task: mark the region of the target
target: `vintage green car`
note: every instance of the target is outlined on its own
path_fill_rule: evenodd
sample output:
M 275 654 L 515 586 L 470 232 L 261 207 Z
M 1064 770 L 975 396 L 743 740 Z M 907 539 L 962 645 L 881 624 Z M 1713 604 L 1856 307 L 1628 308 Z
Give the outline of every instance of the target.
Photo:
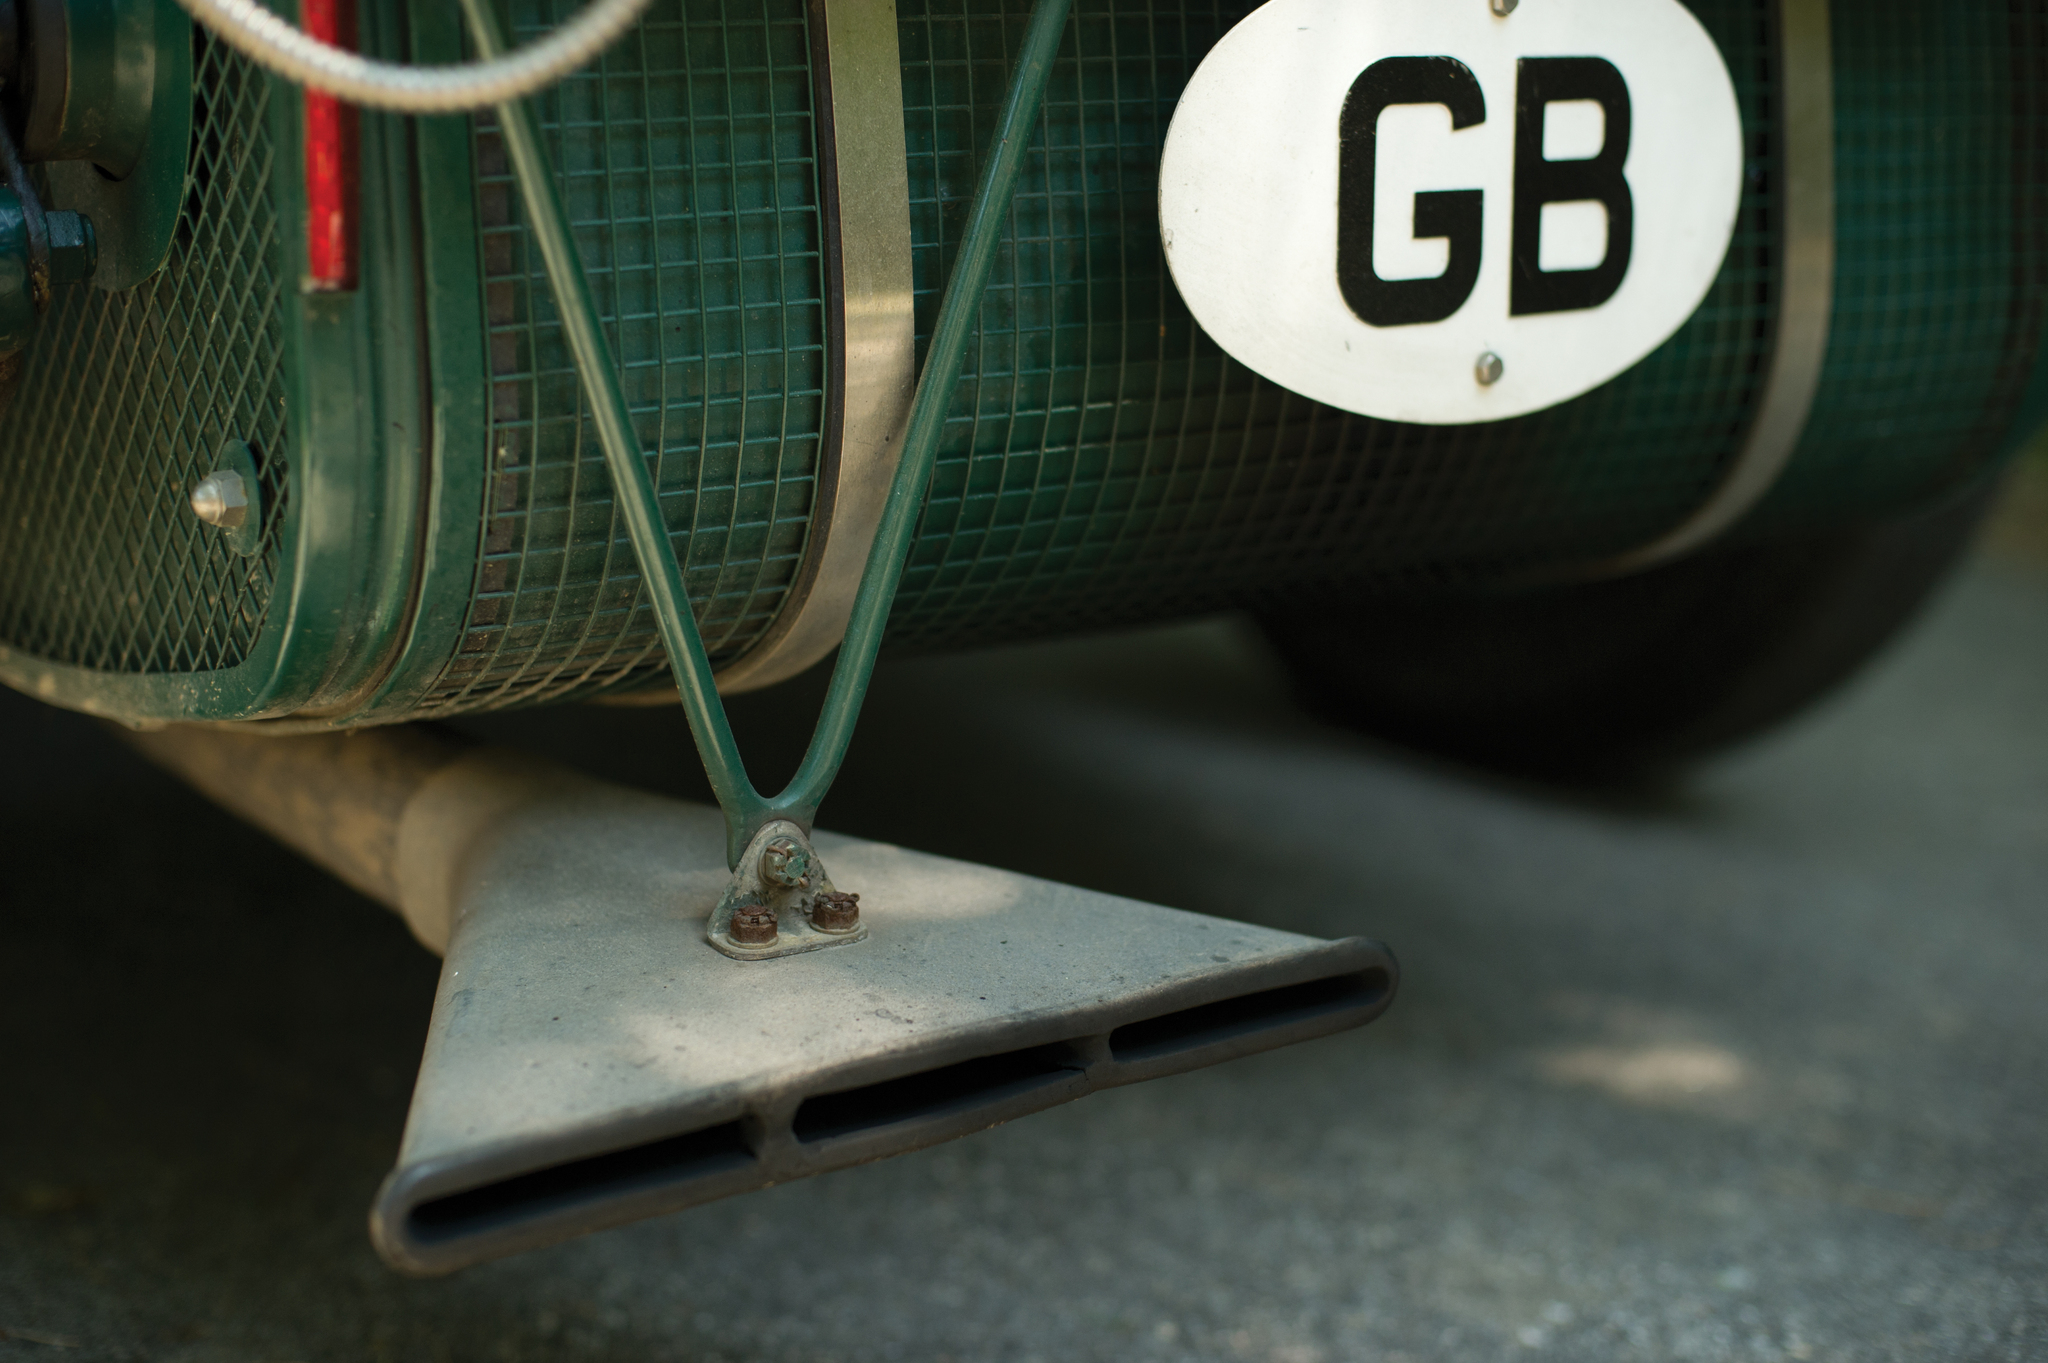
M 1678 763 L 1774 723 L 1845 676 L 1898 628 L 1958 554 L 2007 458 L 2048 419 L 2048 19 L 2034 6 L 1801 0 L 815 0 L 300 1 L 296 28 L 247 1 L 35 0 L 0 42 L 9 92 L 0 211 L 0 681 L 129 727 L 142 750 L 396 909 L 447 963 L 406 1143 L 372 1218 L 385 1257 L 422 1273 L 953 1137 L 1075 1096 L 1367 1022 L 1392 1002 L 1399 970 L 1386 947 L 1256 929 L 813 831 L 879 652 L 957 649 L 1239 609 L 1254 613 L 1312 702 L 1349 725 L 1464 760 L 1554 779 L 1611 780 Z M 499 750 L 467 748 L 426 721 L 579 702 L 684 705 L 721 809 L 654 800 Z M 779 795 L 753 788 L 718 699 L 827 664 L 835 668 L 810 756 Z

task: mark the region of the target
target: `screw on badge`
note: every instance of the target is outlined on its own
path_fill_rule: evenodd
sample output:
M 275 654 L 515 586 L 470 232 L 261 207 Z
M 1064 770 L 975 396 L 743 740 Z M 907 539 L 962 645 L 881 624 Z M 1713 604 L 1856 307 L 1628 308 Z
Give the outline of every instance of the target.
M 784 888 L 794 888 L 803 885 L 811 868 L 809 851 L 797 840 L 789 837 L 777 837 L 769 842 L 761 853 L 760 868 L 762 879 L 772 885 Z
M 1489 386 L 1498 381 L 1504 373 L 1504 361 L 1492 351 L 1484 351 L 1477 359 L 1474 366 L 1474 375 L 1479 384 Z M 1509 0 L 1509 7 L 1512 8 L 1512 0 Z
M 1508 17 L 1517 7 L 1519 0 L 1489 0 L 1489 10 L 1497 17 Z

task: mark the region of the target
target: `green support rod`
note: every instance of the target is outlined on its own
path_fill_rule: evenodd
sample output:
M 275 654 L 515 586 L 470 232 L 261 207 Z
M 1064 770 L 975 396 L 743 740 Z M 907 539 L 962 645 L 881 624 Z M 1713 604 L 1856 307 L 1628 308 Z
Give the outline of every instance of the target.
M 713 671 L 695 621 L 682 574 L 668 540 L 657 497 L 618 378 L 617 368 L 597 311 L 530 103 L 515 100 L 497 108 L 508 155 L 521 191 L 530 233 L 539 246 L 576 368 L 592 407 L 601 447 L 653 607 L 690 728 L 716 796 L 730 823 L 750 824 L 765 803 L 750 782 L 713 680 Z M 506 50 L 492 0 L 461 0 L 479 55 L 490 60 Z M 743 843 L 730 854 L 735 862 Z
M 845 756 L 866 693 L 927 489 L 950 406 L 1072 1 L 1037 0 L 980 182 L 912 405 L 904 445 L 812 740 L 794 778 L 781 794 L 767 800 L 753 787 L 733 739 L 617 375 L 532 111 L 523 101 L 497 109 L 533 236 L 539 245 L 580 379 L 590 398 L 601 444 L 654 607 L 688 722 L 727 823 L 729 864 L 735 865 L 752 834 L 771 819 L 788 819 L 808 829 Z M 490 0 L 461 0 L 481 56 L 496 57 L 505 47 Z
M 800 768 L 772 808 L 808 828 L 843 761 L 869 683 L 932 474 L 947 415 L 1009 214 L 1014 192 L 1066 24 L 1072 0 L 1037 0 L 975 197 L 916 391 L 899 462 L 864 570 L 816 730 Z

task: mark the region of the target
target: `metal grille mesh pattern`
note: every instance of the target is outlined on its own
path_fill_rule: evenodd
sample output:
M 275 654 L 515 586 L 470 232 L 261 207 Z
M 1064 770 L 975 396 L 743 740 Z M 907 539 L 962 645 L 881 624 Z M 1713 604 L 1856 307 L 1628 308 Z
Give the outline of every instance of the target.
M 1189 74 L 1250 0 L 1078 0 L 891 621 L 893 647 L 925 650 L 1156 619 L 1346 584 L 1385 589 L 1471 583 L 1580 563 L 1644 543 L 1684 518 L 1719 481 L 1750 425 L 1775 331 L 1772 0 L 1692 0 L 1734 76 L 1750 161 L 1733 245 L 1705 303 L 1668 343 L 1615 381 L 1547 412 L 1468 428 L 1408 426 L 1346 415 L 1285 392 L 1231 361 L 1194 325 L 1171 282 L 1156 235 L 1156 165 L 1172 109 Z M 802 559 L 827 416 L 825 294 L 806 0 L 659 0 L 636 33 L 541 102 L 548 141 L 713 658 L 740 655 L 775 619 Z M 273 196 L 272 87 L 202 35 L 195 39 L 195 133 L 184 210 L 167 270 L 128 293 L 67 287 L 40 328 L 0 440 L 0 647 L 109 675 L 227 670 L 251 656 L 268 612 L 287 498 L 281 224 Z M 1738 535 L 1819 525 L 1915 502 L 1980 469 L 2004 440 L 2048 311 L 2048 13 L 2043 0 L 1941 5 L 1888 0 L 1835 9 L 1838 265 L 1830 347 L 1815 416 L 1785 482 Z M 468 616 L 421 714 L 530 703 L 658 683 L 666 663 L 496 130 L 481 118 L 474 133 L 484 317 L 492 373 L 491 466 Z M 899 0 L 918 324 L 928 333 L 1028 12 L 1029 0 Z M 249 559 L 189 514 L 184 497 L 229 436 L 249 441 L 262 469 L 265 539 Z M 512 0 L 520 42 L 560 24 L 575 0 Z
M 802 557 L 824 422 L 825 328 L 809 41 L 803 0 L 659 0 L 642 24 L 600 61 L 540 102 L 540 113 L 595 296 L 603 313 L 707 647 L 715 660 L 738 655 L 771 623 Z M 458 651 L 424 706 L 429 713 L 528 703 L 638 682 L 666 668 L 658 638 L 537 252 L 529 249 L 517 189 L 493 122 L 477 123 L 478 197 L 492 373 L 493 474 L 474 601 Z M 519 42 L 558 26 L 576 7 L 571 0 L 519 0 L 512 17 Z
M 1758 389 L 1772 326 L 1769 7 L 1750 0 L 1708 0 L 1695 6 L 1735 77 L 1751 166 L 1734 242 L 1709 298 L 1672 341 L 1620 378 L 1563 406 L 1514 420 L 1466 428 L 1410 426 L 1347 415 L 1283 391 L 1227 358 L 1193 323 L 1170 280 L 1156 231 L 1157 159 L 1176 99 L 1196 63 L 1249 5 L 1207 1 L 1079 0 L 948 428 L 947 442 L 891 623 L 892 641 L 917 648 L 981 642 L 1200 611 L 1339 576 L 1401 586 L 1479 577 L 1595 558 L 1649 540 L 1702 499 L 1739 443 Z M 927 333 L 1028 9 L 1027 0 L 900 0 L 921 337 Z
M 1646 543 L 1685 518 L 1719 482 L 1749 430 L 1776 324 L 1773 2 L 1694 0 L 1735 79 L 1748 167 L 1733 245 L 1704 304 L 1666 345 L 1610 384 L 1547 412 L 1463 429 L 1356 418 L 1287 393 L 1228 359 L 1192 322 L 1170 280 L 1156 234 L 1157 159 L 1180 88 L 1215 41 L 1252 7 L 1246 0 L 1078 0 L 892 618 L 892 646 L 914 649 L 967 645 L 1193 613 L 1338 582 L 1388 590 L 1484 582 L 1582 563 Z M 1900 1 L 1836 16 L 1840 276 L 1828 370 L 1812 430 L 1786 484 L 1744 534 L 1869 514 L 1981 467 L 2008 422 L 2038 336 L 2041 204 L 2040 130 L 2040 5 L 1920 8 Z M 475 618 L 439 703 L 450 709 L 641 684 L 662 670 L 650 620 L 630 607 L 635 574 L 537 275 L 519 252 L 516 206 L 487 132 L 482 139 L 501 468 Z M 789 421 L 749 466 L 706 436 L 687 398 L 665 436 L 665 498 L 715 656 L 730 657 L 760 633 L 800 552 L 817 422 Z M 929 332 L 1030 0 L 899 0 L 920 340 Z M 606 199 L 640 165 L 646 58 L 627 48 L 571 92 L 554 121 L 602 300 L 631 320 L 647 291 L 617 293 L 604 218 L 635 227 L 641 198 Z M 687 371 L 712 387 L 745 366 L 749 413 L 816 412 L 821 333 L 794 322 L 815 283 L 815 213 L 790 190 L 773 221 L 803 226 L 778 306 L 795 356 L 669 351 L 668 383 Z M 698 150 L 672 178 L 728 173 L 734 193 L 764 194 L 796 160 L 718 162 L 727 109 L 691 99 Z M 810 90 L 796 60 L 736 73 L 765 80 L 794 128 Z M 700 51 L 739 28 L 736 14 L 692 4 L 682 29 Z M 630 379 L 652 409 L 650 353 L 619 332 Z M 758 20 L 798 44 L 799 10 Z M 673 228 L 696 232 L 683 199 Z
M 2037 0 L 1998 6 L 1891 1 L 1834 7 L 1837 255 L 1831 337 L 1820 394 L 1796 461 L 1752 528 L 1792 525 L 1837 515 L 1846 493 L 1875 506 L 1912 506 L 1973 475 L 2007 441 L 2011 413 L 2034 367 L 2048 289 L 2048 6 Z
M 0 487 L 8 491 L 0 517 L 0 642 L 44 659 L 108 673 L 188 673 L 230 668 L 248 656 L 270 604 L 286 491 L 279 223 L 271 195 L 270 84 L 241 58 L 195 30 L 194 131 L 183 207 L 167 267 L 141 286 L 117 294 L 81 284 L 60 288 L 28 352 L 14 407 L 0 423 Z M 230 436 L 250 443 L 260 468 L 264 526 L 256 555 L 243 556 L 190 512 L 186 497 Z

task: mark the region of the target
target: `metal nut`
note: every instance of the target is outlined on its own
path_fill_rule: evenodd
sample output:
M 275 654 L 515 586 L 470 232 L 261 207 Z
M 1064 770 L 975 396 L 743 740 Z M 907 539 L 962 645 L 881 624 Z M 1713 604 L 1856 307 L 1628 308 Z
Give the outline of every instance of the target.
M 1474 373 L 1477 382 L 1484 386 L 1490 386 L 1499 380 L 1504 373 L 1504 361 L 1495 352 L 1485 351 L 1475 360 Z
M 76 212 L 65 210 L 51 210 L 44 215 L 50 250 L 50 275 L 52 284 L 67 284 L 85 281 L 94 274 L 97 264 L 96 236 L 90 219 Z
M 804 883 L 811 868 L 809 851 L 800 841 L 787 835 L 771 839 L 762 851 L 760 862 L 761 878 L 768 884 L 785 888 L 794 888 Z
M 247 489 L 240 474 L 230 470 L 218 470 L 204 477 L 193 489 L 189 499 L 193 513 L 206 524 L 226 529 L 236 528 L 244 524 L 248 513 Z
M 853 931 L 859 924 L 858 894 L 833 891 L 825 891 L 816 896 L 811 907 L 810 924 L 819 931 L 841 933 Z
M 762 903 L 737 905 L 729 926 L 728 934 L 735 943 L 748 946 L 765 946 L 774 944 L 778 936 L 777 916 Z

